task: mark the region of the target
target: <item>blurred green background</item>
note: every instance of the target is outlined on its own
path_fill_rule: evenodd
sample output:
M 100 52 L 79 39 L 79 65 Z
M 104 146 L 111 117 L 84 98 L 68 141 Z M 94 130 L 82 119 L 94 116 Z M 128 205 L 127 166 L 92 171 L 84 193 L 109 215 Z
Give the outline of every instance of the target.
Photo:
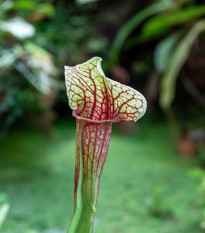
M 205 4 L 203 0 L 142 0 L 113 1 L 103 0 L 34 0 L 0 0 L 0 180 L 0 233 L 65 233 L 73 212 L 74 163 L 75 151 L 75 123 L 68 105 L 64 82 L 64 65 L 73 65 L 83 63 L 95 55 L 103 58 L 102 67 L 108 77 L 137 89 L 145 96 L 148 102 L 148 108 L 146 114 L 137 124 L 130 122 L 114 124 L 108 158 L 103 171 L 94 229 L 94 233 L 201 233 L 205 232 L 205 77 Z

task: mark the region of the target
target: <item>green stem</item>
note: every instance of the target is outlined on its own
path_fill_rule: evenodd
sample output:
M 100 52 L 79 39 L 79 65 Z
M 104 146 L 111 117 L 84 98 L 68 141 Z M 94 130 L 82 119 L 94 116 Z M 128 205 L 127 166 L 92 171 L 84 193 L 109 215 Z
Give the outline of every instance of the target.
M 74 194 L 74 211 L 72 219 L 70 225 L 68 229 L 68 233 L 92 233 L 93 231 L 94 218 L 96 210 L 95 211 L 98 196 L 100 179 L 104 164 L 106 160 L 109 145 L 112 123 L 110 122 L 93 122 L 93 121 L 78 119 L 77 117 L 76 142 L 75 181 Z

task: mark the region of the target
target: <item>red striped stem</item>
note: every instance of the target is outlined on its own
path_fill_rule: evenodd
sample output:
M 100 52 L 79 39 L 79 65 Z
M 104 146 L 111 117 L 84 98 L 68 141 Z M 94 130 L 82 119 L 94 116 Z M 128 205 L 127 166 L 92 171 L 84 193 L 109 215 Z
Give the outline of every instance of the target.
M 93 229 L 94 220 L 95 212 L 99 189 L 100 179 L 104 164 L 106 160 L 108 151 L 112 126 L 112 122 L 94 122 L 92 121 L 79 119 L 77 118 L 76 145 L 75 172 L 74 204 L 74 211 L 72 219 L 67 233 L 91 233 Z

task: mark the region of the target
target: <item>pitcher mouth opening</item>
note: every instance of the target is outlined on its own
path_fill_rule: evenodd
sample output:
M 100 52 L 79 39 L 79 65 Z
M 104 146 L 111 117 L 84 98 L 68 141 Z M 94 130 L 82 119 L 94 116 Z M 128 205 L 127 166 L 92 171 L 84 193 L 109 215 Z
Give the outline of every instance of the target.
M 105 123 L 116 123 L 122 121 L 120 119 L 116 119 L 106 120 L 95 120 L 83 117 L 78 116 L 74 110 L 72 113 L 72 116 L 80 120 L 82 120 L 98 124 Z

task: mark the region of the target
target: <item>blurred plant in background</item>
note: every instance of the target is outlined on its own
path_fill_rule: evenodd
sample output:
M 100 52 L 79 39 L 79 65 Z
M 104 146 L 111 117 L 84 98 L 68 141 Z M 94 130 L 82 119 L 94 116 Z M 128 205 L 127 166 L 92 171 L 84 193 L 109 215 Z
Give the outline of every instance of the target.
M 59 88 L 59 83 L 56 79 L 56 69 L 53 60 L 52 55 L 42 48 L 28 40 L 35 35 L 35 27 L 27 21 L 35 15 L 41 15 L 41 19 L 45 17 L 51 17 L 54 13 L 54 8 L 49 3 L 39 4 L 32 1 L 20 1 L 1 1 L 0 10 L 1 14 L 0 23 L 0 66 L 1 70 L 0 79 L 1 86 L 0 87 L 0 106 L 1 136 L 3 136 L 11 125 L 15 122 L 17 118 L 22 117 L 25 111 L 44 111 L 42 118 L 46 118 L 46 122 L 52 121 L 52 117 L 48 118 L 48 112 L 52 112 L 51 108 L 53 107 L 55 97 Z
M 192 50 L 194 42 L 198 41 L 199 36 L 205 29 L 205 21 L 201 19 L 205 16 L 205 5 L 198 5 L 196 1 L 189 1 L 183 0 L 179 1 L 161 0 L 149 6 L 138 13 L 125 24 L 119 31 L 113 43 L 110 55 L 111 63 L 118 63 L 119 61 L 120 53 L 123 48 L 126 50 L 135 49 L 139 46 L 150 41 L 155 41 L 156 44 L 154 54 L 154 64 L 156 70 L 161 77 L 160 86 L 160 106 L 165 110 L 171 106 L 175 96 L 176 80 L 180 72 Z M 191 79 L 188 84 L 184 84 L 185 89 L 197 100 L 198 104 L 201 104 L 204 108 L 205 98 L 192 81 Z M 130 37 L 130 34 L 140 26 L 141 28 L 139 35 Z M 205 80 L 201 77 L 201 82 Z M 158 87 L 154 86 L 153 89 Z M 192 79 L 193 77 L 188 78 Z
M 150 44 L 154 48 L 152 53 L 149 49 L 147 55 L 152 56 L 153 62 L 146 62 L 147 58 L 142 57 L 141 65 L 137 64 L 138 71 L 149 72 L 146 82 L 146 96 L 150 106 L 158 97 L 160 107 L 164 112 L 170 126 L 172 139 L 179 153 L 189 156 L 194 156 L 198 153 L 196 149 L 197 145 L 191 139 L 188 135 L 189 128 L 185 136 L 172 108 L 172 105 L 175 99 L 175 106 L 182 110 L 191 106 L 187 103 L 191 100 L 185 95 L 188 93 L 198 106 L 205 109 L 205 98 L 204 94 L 205 88 L 204 68 L 205 48 L 203 43 L 205 35 L 205 5 L 197 3 L 199 1 L 188 1 L 184 0 L 178 1 L 164 0 L 160 0 L 145 8 L 133 16 L 119 31 L 114 41 L 109 55 L 111 66 L 115 66 L 120 64 L 121 54 L 131 54 L 135 51 L 141 51 L 141 47 L 146 50 L 146 46 Z M 154 65 L 150 72 L 147 67 L 149 63 Z M 189 148 L 184 150 L 184 144 Z M 181 83 L 177 82 L 178 77 Z M 142 66 L 145 61 L 146 65 Z M 194 152 L 189 153 L 190 150 Z
M 63 76 L 63 71 L 62 67 L 66 64 L 78 63 L 81 59 L 84 60 L 88 55 L 88 50 L 90 54 L 103 50 L 106 45 L 105 39 L 97 35 L 92 14 L 87 13 L 96 10 L 89 9 L 88 1 L 72 3 L 66 3 L 66 1 L 43 1 L 19 0 L 13 1 L 9 0 L 5 1 L 1 0 L 0 11 L 1 15 L 0 20 L 0 67 L 2 71 L 0 75 L 0 106 L 1 136 L 5 135 L 9 128 L 21 117 L 27 118 L 28 124 L 30 119 L 39 122 L 49 137 L 52 133 L 52 122 L 56 115 L 53 108 L 57 100 L 65 103 L 64 88 L 64 80 L 57 77 Z M 81 11 L 79 15 L 75 13 Z
M 4 193 L 0 193 L 0 229 L 1 231 L 1 227 L 3 223 L 5 220 L 10 208 L 10 203 L 9 205 L 8 196 Z

